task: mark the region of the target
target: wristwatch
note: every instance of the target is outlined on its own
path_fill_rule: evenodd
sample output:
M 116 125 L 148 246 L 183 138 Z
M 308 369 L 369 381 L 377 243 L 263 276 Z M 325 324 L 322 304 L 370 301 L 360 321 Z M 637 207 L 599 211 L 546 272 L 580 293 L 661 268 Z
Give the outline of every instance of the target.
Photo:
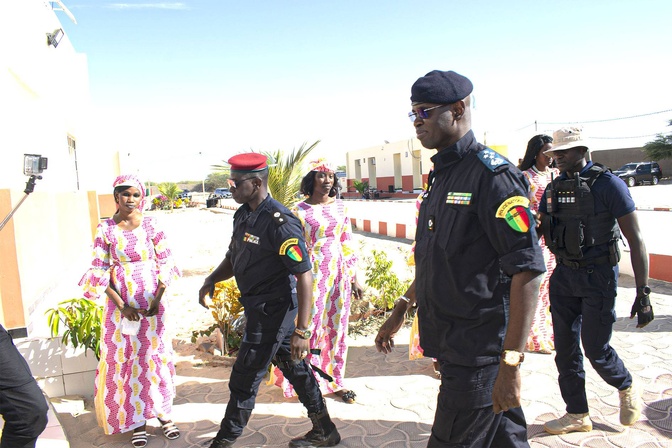
M 647 285 L 645 285 L 638 288 L 637 289 L 637 295 L 646 295 L 646 296 L 650 295 L 651 291 L 651 288 Z
M 515 367 L 520 365 L 524 360 L 524 353 L 519 352 L 515 350 L 503 350 L 501 359 L 504 363 L 509 366 Z
M 298 327 L 294 329 L 294 333 L 298 336 L 303 339 L 310 339 L 312 335 L 312 331 L 309 329 L 299 329 Z

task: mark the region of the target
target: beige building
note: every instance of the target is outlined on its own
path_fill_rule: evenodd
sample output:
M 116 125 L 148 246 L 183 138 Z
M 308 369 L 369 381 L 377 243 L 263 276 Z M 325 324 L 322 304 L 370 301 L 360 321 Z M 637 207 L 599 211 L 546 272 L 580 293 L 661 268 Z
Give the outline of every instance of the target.
M 437 151 L 424 148 L 418 139 L 413 138 L 392 143 L 386 142 L 381 145 L 350 151 L 346 155 L 347 191 L 343 196 L 353 198 L 359 196 L 352 184 L 356 181 L 369 182 L 370 188 L 375 189 L 377 198 L 387 198 L 391 197 L 404 198 L 414 197 L 421 192 L 427 181 L 429 172 L 432 166 L 431 158 Z M 489 146 L 505 156 L 507 152 L 506 146 Z
M 117 155 L 97 153 L 86 132 L 90 114 L 87 60 L 85 55 L 75 51 L 59 20 L 70 20 L 69 13 L 57 2 L 38 0 L 3 0 L 0 16 L 0 134 L 2 161 L 0 165 L 0 219 L 15 213 L 0 232 L 0 323 L 19 337 L 32 332 L 36 321 L 44 319 L 44 309 L 77 294 L 76 284 L 88 262 L 93 232 L 101 214 L 96 189 L 108 194 L 111 183 L 119 169 Z M 48 167 L 35 182 L 34 192 L 26 194 L 29 178 L 23 171 L 25 154 L 36 154 L 48 159 Z M 59 288 L 62 284 L 73 285 L 74 289 L 65 291 Z M 110 194 L 103 198 L 109 207 Z M 103 215 L 110 213 L 103 207 Z

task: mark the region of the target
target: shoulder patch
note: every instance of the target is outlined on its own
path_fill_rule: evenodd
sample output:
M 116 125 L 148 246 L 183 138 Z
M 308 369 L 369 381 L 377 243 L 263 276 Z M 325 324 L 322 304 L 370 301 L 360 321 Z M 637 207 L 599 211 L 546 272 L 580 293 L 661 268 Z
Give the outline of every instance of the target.
M 298 238 L 291 238 L 284 241 L 280 248 L 279 255 L 283 256 L 287 256 L 291 259 L 296 262 L 301 262 L 304 257 L 303 251 L 301 249 Z
M 487 147 L 482 151 L 481 151 L 476 154 L 481 162 L 486 166 L 489 170 L 494 172 L 498 167 L 508 165 L 509 162 L 502 156 L 493 150 Z
M 272 214 L 272 218 L 276 225 L 279 226 L 283 225 L 287 222 L 287 218 L 285 214 L 280 211 L 276 209 L 277 210 L 273 210 Z
M 534 219 L 529 209 L 529 199 L 523 196 L 513 196 L 503 201 L 498 208 L 496 212 L 496 218 L 503 218 L 512 229 L 518 232 L 527 233 L 530 229 L 535 224 Z

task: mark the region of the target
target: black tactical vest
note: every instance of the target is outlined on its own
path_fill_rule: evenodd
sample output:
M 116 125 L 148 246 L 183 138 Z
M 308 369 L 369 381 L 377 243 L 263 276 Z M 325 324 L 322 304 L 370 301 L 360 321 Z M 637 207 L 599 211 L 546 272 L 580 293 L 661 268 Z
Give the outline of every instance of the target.
M 582 260 L 584 256 L 583 248 L 610 243 L 610 255 L 608 260 L 595 260 L 597 265 L 607 262 L 613 265 L 617 264 L 620 257 L 617 244 L 620 237 L 620 231 L 616 218 L 608 212 L 596 214 L 594 210 L 594 197 L 591 192 L 591 187 L 599 176 L 609 169 L 601 164 L 594 164 L 581 176 L 576 172 L 574 178 L 561 180 L 557 177 L 547 188 L 547 215 L 542 223 L 542 231 L 547 247 L 562 261 L 570 262 Z M 576 267 L 587 264 L 583 262 Z

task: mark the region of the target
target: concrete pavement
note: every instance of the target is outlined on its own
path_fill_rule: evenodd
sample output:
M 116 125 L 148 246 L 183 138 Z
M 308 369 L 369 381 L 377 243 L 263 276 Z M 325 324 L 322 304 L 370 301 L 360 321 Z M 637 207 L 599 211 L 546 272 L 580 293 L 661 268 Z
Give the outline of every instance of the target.
M 553 355 L 529 353 L 521 369 L 523 385 L 523 407 L 528 423 L 528 433 L 531 447 L 622 447 L 635 448 L 672 447 L 672 337 L 672 284 L 652 280 L 652 298 L 656 319 L 644 330 L 634 328 L 636 320 L 627 319 L 635 289 L 632 277 L 622 276 L 619 289 L 618 316 L 612 341 L 614 347 L 643 387 L 644 410 L 638 422 L 630 428 L 622 427 L 618 421 L 618 393 L 602 382 L 591 368 L 587 366 L 587 391 L 594 428 L 592 432 L 553 436 L 543 433 L 543 423 L 564 413 L 564 406 L 558 390 Z M 331 397 L 327 397 L 327 404 L 343 438 L 340 447 L 424 447 L 432 424 L 439 381 L 435 378 L 430 359 L 408 361 L 408 329 L 398 334 L 396 351 L 386 356 L 378 353 L 372 345 L 373 336 L 351 338 L 347 369 L 347 386 L 357 392 L 357 404 L 346 404 Z M 183 433 L 180 439 L 170 442 L 163 437 L 156 422 L 150 422 L 150 448 L 170 447 L 175 448 L 203 446 L 216 432 L 228 399 L 228 380 L 230 368 L 224 360 L 205 365 L 194 358 L 178 358 L 177 392 L 173 417 Z M 286 447 L 289 439 L 307 432 L 311 428 L 302 405 L 295 399 L 286 400 L 277 387 L 262 384 L 253 417 L 235 447 Z M 129 434 L 105 436 L 96 424 L 89 399 L 86 412 L 75 417 L 65 413 L 59 415 L 72 448 L 108 447 L 112 448 L 129 446 Z

